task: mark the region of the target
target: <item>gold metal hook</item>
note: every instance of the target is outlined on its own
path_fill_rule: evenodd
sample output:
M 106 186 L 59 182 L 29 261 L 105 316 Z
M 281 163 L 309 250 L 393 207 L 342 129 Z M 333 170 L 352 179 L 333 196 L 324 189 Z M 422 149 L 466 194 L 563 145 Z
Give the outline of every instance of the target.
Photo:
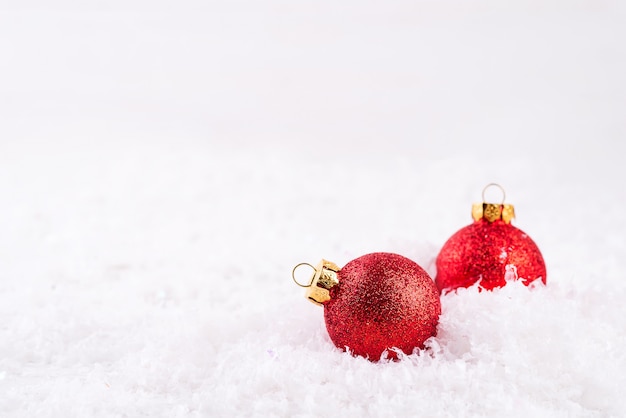
M 314 271 L 318 270 L 312 265 L 308 263 L 304 262 L 305 263 L 300 263 L 295 266 L 292 271 L 292 278 L 295 283 L 299 286 L 305 288 L 311 287 L 312 283 L 313 285 L 314 276 L 311 277 L 311 281 L 306 285 L 304 285 L 298 282 L 295 276 L 295 271 L 301 266 L 305 265 L 311 267 Z
M 500 185 L 496 183 L 489 183 L 483 189 L 482 194 L 483 202 L 474 204 L 472 208 L 472 216 L 475 221 L 478 221 L 483 218 L 489 222 L 493 222 L 497 220 L 503 220 L 507 225 L 515 218 L 514 207 L 510 204 L 504 204 L 506 197 L 505 189 Z M 500 204 L 492 203 L 487 203 L 485 197 L 485 193 L 489 187 L 498 187 L 502 193 L 502 200 Z
M 336 264 L 323 259 L 315 267 L 308 263 L 300 263 L 293 268 L 292 273 L 292 278 L 298 286 L 306 288 L 305 295 L 308 300 L 317 305 L 322 305 L 331 299 L 330 292 L 331 288 L 339 284 L 339 279 L 337 274 L 340 269 Z M 297 281 L 295 274 L 296 270 L 300 267 L 305 265 L 311 267 L 314 271 L 308 284 L 303 284 Z
M 502 201 L 499 203 L 503 205 L 506 197 L 506 194 L 504 188 L 500 185 L 496 183 L 488 183 L 484 188 L 482 192 L 482 196 L 483 202 L 486 202 L 485 195 L 486 190 L 491 187 L 494 186 L 500 189 L 502 193 Z

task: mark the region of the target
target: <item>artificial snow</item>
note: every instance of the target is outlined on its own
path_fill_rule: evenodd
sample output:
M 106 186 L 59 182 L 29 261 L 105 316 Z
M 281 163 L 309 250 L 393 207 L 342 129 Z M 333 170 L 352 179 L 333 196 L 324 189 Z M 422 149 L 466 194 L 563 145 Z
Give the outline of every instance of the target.
M 328 2 L 293 4 L 280 1 L 170 5 L 137 1 L 86 6 L 63 1 L 53 8 L 43 3 L 0 8 L 0 235 L 0 417 L 80 417 L 381 416 L 602 417 L 626 415 L 626 282 L 622 263 L 626 258 L 625 188 L 626 78 L 624 7 L 617 2 L 446 2 Z M 487 183 L 501 183 L 516 211 L 515 225 L 530 235 L 542 251 L 548 270 L 547 286 L 512 283 L 491 292 L 474 287 L 443 295 L 439 332 L 423 349 L 396 361 L 371 362 L 336 349 L 325 331 L 322 308 L 310 304 L 291 279 L 291 269 L 299 262 L 317 263 L 323 257 L 341 266 L 363 254 L 379 251 L 399 253 L 420 263 L 434 278 L 436 254 L 448 237 L 471 221 L 471 207 Z

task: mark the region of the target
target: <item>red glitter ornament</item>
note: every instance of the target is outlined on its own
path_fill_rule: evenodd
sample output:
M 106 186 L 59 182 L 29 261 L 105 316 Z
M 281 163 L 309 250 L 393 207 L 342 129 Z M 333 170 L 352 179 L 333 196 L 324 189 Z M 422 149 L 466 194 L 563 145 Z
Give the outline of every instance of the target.
M 436 334 L 436 329 L 441 309 L 439 293 L 431 277 L 416 263 L 400 255 L 388 253 L 372 253 L 353 260 L 340 269 L 334 264 L 323 260 L 315 268 L 315 272 L 309 285 L 299 285 L 307 288 L 307 296 L 312 302 L 324 306 L 324 314 L 327 330 L 332 341 L 339 348 L 367 358 L 376 362 L 386 350 L 396 348 L 409 355 L 415 348 L 423 348 L 425 340 Z M 389 358 L 397 358 L 397 353 L 391 350 L 386 353 Z
M 441 292 L 448 291 L 461 287 L 468 287 L 479 281 L 482 288 L 490 290 L 504 285 L 511 280 L 522 280 L 526 286 L 538 279 L 546 284 L 546 269 L 544 259 L 536 244 L 527 234 L 510 224 L 514 216 L 513 205 L 484 203 L 484 193 L 489 186 L 497 186 L 502 190 L 504 203 L 504 190 L 498 184 L 488 184 L 483 191 L 483 204 L 474 204 L 472 212 L 474 223 L 459 230 L 445 243 L 436 260 L 437 272 L 435 282 Z

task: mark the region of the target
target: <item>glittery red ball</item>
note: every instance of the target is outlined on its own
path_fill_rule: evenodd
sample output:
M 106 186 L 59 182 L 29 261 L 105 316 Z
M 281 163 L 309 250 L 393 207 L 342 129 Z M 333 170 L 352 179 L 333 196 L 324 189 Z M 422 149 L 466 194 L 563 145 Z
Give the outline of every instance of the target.
M 520 279 L 527 285 L 538 279 L 546 283 L 546 269 L 544 260 L 536 244 L 527 234 L 512 225 L 500 220 L 490 223 L 484 219 L 480 219 L 472 224 L 459 230 L 445 243 L 436 260 L 437 274 L 435 281 L 440 291 L 451 290 L 461 287 L 468 287 L 479 281 L 482 287 L 489 290 L 503 286 L 510 280 Z
M 350 262 L 338 272 L 339 284 L 330 290 L 331 299 L 324 305 L 324 315 L 328 332 L 335 345 L 344 350 L 349 349 L 353 354 L 366 357 L 373 361 L 379 360 L 386 349 L 397 348 L 409 354 L 417 347 L 422 348 L 425 340 L 435 335 L 441 308 L 439 293 L 432 279 L 418 264 L 400 255 L 387 253 L 373 253 L 358 258 Z M 389 351 L 388 358 L 396 358 L 395 352 Z

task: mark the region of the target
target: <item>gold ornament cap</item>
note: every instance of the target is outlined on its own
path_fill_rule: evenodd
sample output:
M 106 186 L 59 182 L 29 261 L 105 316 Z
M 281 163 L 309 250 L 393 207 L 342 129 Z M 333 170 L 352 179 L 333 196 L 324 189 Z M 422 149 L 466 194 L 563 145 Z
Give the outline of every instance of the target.
M 514 206 L 510 204 L 504 204 L 506 195 L 503 187 L 495 183 L 490 183 L 483 189 L 482 194 L 483 202 L 473 204 L 472 209 L 472 216 L 475 221 L 479 221 L 480 219 L 484 219 L 491 223 L 497 220 L 501 220 L 508 224 L 515 218 Z M 489 203 L 485 202 L 485 191 L 491 187 L 496 187 L 500 189 L 502 193 L 502 201 L 499 203 Z
M 298 286 L 306 288 L 305 297 L 313 303 L 320 306 L 331 299 L 330 294 L 330 289 L 340 283 L 339 282 L 337 272 L 341 269 L 334 263 L 323 259 L 315 266 L 308 263 L 300 263 L 293 268 L 292 273 L 292 277 L 294 281 Z M 314 271 L 310 279 L 308 284 L 303 284 L 298 281 L 295 276 L 296 270 L 302 266 L 310 266 Z

